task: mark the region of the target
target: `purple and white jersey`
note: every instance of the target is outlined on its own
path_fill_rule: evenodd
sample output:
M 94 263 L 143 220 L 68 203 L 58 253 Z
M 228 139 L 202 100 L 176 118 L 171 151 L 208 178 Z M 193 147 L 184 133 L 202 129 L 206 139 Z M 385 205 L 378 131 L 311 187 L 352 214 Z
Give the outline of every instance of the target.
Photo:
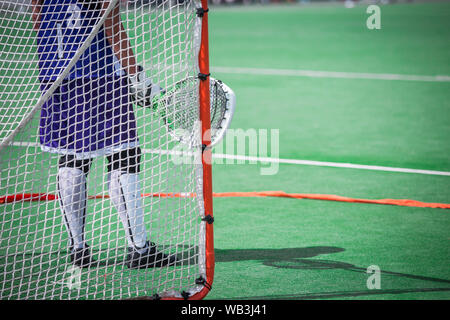
M 59 87 L 42 107 L 39 132 L 42 150 L 61 154 L 72 154 L 79 158 L 88 158 L 109 154 L 138 145 L 135 118 L 132 105 L 129 100 L 128 83 L 126 77 L 122 76 L 120 65 L 108 41 L 102 28 L 91 44 Z M 56 79 L 88 36 L 98 18 L 100 10 L 92 10 L 73 0 L 44 0 L 40 16 L 40 26 L 37 39 L 39 58 L 41 89 L 44 93 Z
M 41 81 L 55 81 L 59 75 L 64 69 L 89 35 L 96 23 L 100 14 L 100 10 L 92 10 L 74 0 L 44 0 L 40 13 L 40 28 L 38 32 L 37 39 L 39 58 L 39 68 L 40 72 L 39 76 Z M 77 62 L 75 67 L 71 71 L 68 78 L 86 77 L 96 77 L 106 75 L 110 75 L 114 72 L 115 58 L 112 50 L 107 41 L 103 27 L 102 27 L 93 40 L 89 47 Z

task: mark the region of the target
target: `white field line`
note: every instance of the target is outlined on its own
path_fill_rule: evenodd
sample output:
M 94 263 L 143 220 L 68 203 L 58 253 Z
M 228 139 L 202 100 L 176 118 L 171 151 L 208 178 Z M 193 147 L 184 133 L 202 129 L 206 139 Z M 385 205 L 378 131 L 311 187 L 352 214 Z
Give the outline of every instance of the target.
M 342 168 L 366 170 L 403 173 L 410 173 L 427 175 L 450 176 L 450 172 L 445 171 L 427 170 L 393 167 L 370 165 L 365 165 L 349 163 L 328 162 L 322 161 L 274 158 L 236 155 L 212 153 L 212 157 L 216 159 L 227 159 L 243 161 L 248 161 L 265 164 L 270 163 L 276 163 L 313 166 Z M 142 149 L 142 153 L 176 156 L 189 156 L 190 154 L 186 152 L 155 149 Z M 40 147 L 39 143 L 15 142 L 11 145 L 21 147 Z
M 223 154 L 213 154 L 213 158 L 220 158 L 237 160 L 246 161 L 251 161 L 263 163 L 277 163 L 290 164 L 303 165 L 316 166 L 329 167 L 344 168 L 357 169 L 379 171 L 393 172 L 410 173 L 422 174 L 429 175 L 433 175 L 450 176 L 450 172 L 443 171 L 429 170 L 415 169 L 392 167 L 382 166 L 368 165 L 364 165 L 348 163 L 327 162 L 321 161 L 304 160 L 294 159 L 286 159 L 272 158 L 258 157 L 246 156 Z
M 446 75 L 437 75 L 433 76 L 419 75 L 393 74 L 373 73 L 342 72 L 324 71 L 319 71 L 295 69 L 280 69 L 258 68 L 223 67 L 211 67 L 211 71 L 220 73 L 237 74 L 263 75 L 282 76 L 307 77 L 322 78 L 356 79 L 380 80 L 399 81 L 411 81 L 434 82 L 450 82 L 450 76 Z

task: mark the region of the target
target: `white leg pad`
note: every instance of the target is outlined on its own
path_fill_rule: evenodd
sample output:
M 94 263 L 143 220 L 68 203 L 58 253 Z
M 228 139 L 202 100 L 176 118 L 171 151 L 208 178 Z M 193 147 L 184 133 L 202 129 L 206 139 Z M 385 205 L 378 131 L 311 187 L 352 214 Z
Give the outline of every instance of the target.
M 141 188 L 138 174 L 132 174 L 114 170 L 109 175 L 109 193 L 111 201 L 118 212 L 126 233 L 129 248 L 130 247 L 141 248 L 145 247 L 147 236 L 144 221 L 143 203 L 141 193 Z
M 86 177 L 83 171 L 75 168 L 66 167 L 58 168 L 58 187 L 59 201 L 63 214 L 66 227 L 71 241 L 70 245 L 73 249 L 77 249 L 85 247 L 84 230 L 86 215 Z

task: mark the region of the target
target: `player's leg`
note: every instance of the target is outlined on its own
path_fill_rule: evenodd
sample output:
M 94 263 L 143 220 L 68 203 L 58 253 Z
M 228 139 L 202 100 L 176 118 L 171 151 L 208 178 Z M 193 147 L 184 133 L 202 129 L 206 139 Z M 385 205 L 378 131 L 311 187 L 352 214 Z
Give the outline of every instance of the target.
M 109 192 L 111 200 L 118 212 L 126 233 L 128 245 L 127 265 L 131 268 L 159 267 L 175 263 L 175 257 L 166 255 L 156 250 L 156 246 L 148 241 L 144 218 L 144 212 L 139 175 L 140 167 L 141 151 L 138 147 L 119 152 L 107 157 L 108 161 L 109 181 Z
M 89 248 L 85 240 L 84 230 L 85 230 L 87 193 L 86 180 L 90 165 L 91 160 L 77 160 L 71 155 L 64 155 L 60 157 L 57 177 L 58 197 L 65 224 L 68 232 L 70 244 L 70 256 L 73 263 L 78 266 L 83 267 L 88 267 L 94 262 L 91 258 Z
M 108 161 L 109 187 L 109 193 L 111 201 L 118 212 L 126 233 L 128 246 L 137 248 L 144 247 L 147 240 L 146 228 L 144 223 L 143 206 L 141 196 L 141 188 L 139 178 L 140 148 L 134 148 L 119 152 L 107 157 Z

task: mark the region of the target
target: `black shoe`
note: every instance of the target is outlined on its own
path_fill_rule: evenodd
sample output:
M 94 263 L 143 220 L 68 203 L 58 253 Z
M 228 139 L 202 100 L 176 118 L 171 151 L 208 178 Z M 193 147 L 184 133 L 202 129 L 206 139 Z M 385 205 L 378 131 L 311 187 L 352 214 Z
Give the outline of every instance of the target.
M 97 260 L 92 259 L 90 252 L 89 247 L 85 247 L 87 248 L 83 248 L 71 250 L 70 254 L 71 262 L 76 266 L 83 268 L 86 268 L 97 265 Z
M 156 244 L 147 242 L 146 245 L 146 251 L 141 254 L 134 248 L 128 248 L 127 263 L 128 268 L 134 269 L 139 268 L 137 269 L 160 267 L 167 266 L 171 266 L 175 265 L 176 261 L 175 255 L 168 255 L 161 252 L 156 249 Z

